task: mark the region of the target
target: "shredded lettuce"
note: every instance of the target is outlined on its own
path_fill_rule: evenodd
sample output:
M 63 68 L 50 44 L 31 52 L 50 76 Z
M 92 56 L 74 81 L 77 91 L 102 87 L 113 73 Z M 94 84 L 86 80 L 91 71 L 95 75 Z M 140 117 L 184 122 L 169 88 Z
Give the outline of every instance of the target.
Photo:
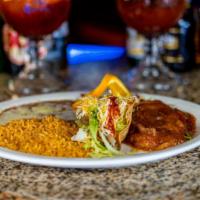
M 99 124 L 97 116 L 97 109 L 93 110 L 90 111 L 89 127 L 88 125 L 89 131 L 89 138 L 85 143 L 85 148 L 93 150 L 90 155 L 92 157 L 99 157 L 97 158 L 106 157 L 110 157 L 117 154 L 121 154 L 122 153 L 118 151 L 111 147 L 112 146 L 106 143 L 108 143 L 105 137 L 104 140 L 102 140 L 104 144 L 101 143 L 98 139 L 98 134 Z
M 113 115 L 112 118 L 116 135 L 111 135 L 113 134 L 107 126 L 106 122 L 107 122 L 110 103 L 110 96 L 106 96 L 99 99 L 89 96 L 91 97 L 83 97 L 80 101 L 80 105 L 77 109 L 76 113 L 77 117 L 77 123 L 80 128 L 84 129 L 85 132 L 87 132 L 87 139 L 83 142 L 85 143 L 84 147 L 91 150 L 90 156 L 95 158 L 108 157 L 119 155 L 123 155 L 122 151 L 118 150 L 119 146 L 121 142 L 125 137 L 125 136 L 128 131 L 132 117 L 133 107 L 137 105 L 138 99 L 134 97 L 116 97 L 116 100 L 119 107 L 119 115 Z
M 118 132 L 122 131 L 126 126 L 127 124 L 128 123 L 124 122 L 123 118 L 122 118 L 118 120 L 116 124 L 116 131 Z
M 89 130 L 91 134 L 93 140 L 97 143 L 99 143 L 98 139 L 97 138 L 98 127 L 99 125 L 97 117 L 97 109 L 96 109 L 92 111 L 91 110 L 91 114 L 89 120 Z
M 104 144 L 108 151 L 109 151 L 114 155 L 123 155 L 123 153 L 119 151 L 112 147 L 112 146 L 109 142 L 105 136 L 102 132 L 99 132 L 101 138 Z
M 185 137 L 186 140 L 191 140 L 192 138 L 192 133 L 188 132 L 186 132 L 184 137 Z

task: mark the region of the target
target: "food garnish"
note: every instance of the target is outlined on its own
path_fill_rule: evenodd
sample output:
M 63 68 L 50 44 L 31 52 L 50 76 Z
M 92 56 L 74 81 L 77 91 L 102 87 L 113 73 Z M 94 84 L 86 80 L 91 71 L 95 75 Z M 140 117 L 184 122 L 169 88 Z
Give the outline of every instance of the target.
M 187 140 L 191 140 L 193 135 L 193 133 L 187 132 L 185 134 L 185 139 Z
M 94 150 L 92 153 L 93 156 L 98 157 L 116 155 L 121 155 L 122 153 L 120 149 L 121 144 L 125 138 L 129 130 L 130 125 L 132 121 L 132 115 L 135 109 L 139 102 L 139 98 L 134 96 L 130 97 L 117 97 L 110 95 L 106 96 L 99 98 L 88 96 L 84 97 L 80 99 L 79 105 L 76 110 L 77 123 L 81 130 L 83 132 L 87 133 L 85 139 L 86 148 L 90 148 Z
M 121 144 L 124 140 L 129 130 L 130 125 L 132 121 L 132 114 L 134 113 L 135 109 L 139 103 L 139 98 L 136 96 L 131 96 L 129 91 L 119 79 L 113 75 L 107 74 L 103 79 L 98 87 L 83 97 L 78 100 L 74 105 L 76 112 L 77 123 L 80 128 L 78 134 L 72 138 L 77 138 L 79 141 L 80 132 L 85 133 L 80 135 L 85 135 L 85 144 L 86 148 L 94 149 L 91 153 L 92 157 L 100 157 L 116 155 L 122 155 L 122 152 L 120 150 Z M 110 94 L 102 95 L 108 89 L 110 89 Z
M 126 97 L 131 96 L 131 93 L 129 91 L 120 79 L 114 75 L 110 74 L 106 74 L 103 78 L 99 85 L 93 90 L 90 92 L 84 95 L 85 96 L 90 96 L 97 97 L 97 98 L 102 96 L 107 90 L 109 90 L 113 96 L 120 97 Z M 79 104 L 79 100 L 76 100 L 72 106 L 75 110 Z

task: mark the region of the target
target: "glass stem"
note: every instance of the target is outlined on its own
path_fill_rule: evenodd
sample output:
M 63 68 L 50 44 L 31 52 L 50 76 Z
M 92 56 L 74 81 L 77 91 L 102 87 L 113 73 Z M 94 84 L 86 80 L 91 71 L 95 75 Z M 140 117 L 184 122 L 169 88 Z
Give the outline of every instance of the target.
M 155 38 L 150 38 L 149 41 L 149 49 L 148 53 L 149 61 L 150 62 L 149 65 L 152 66 L 156 66 L 157 63 L 159 59 L 158 47 L 157 43 L 157 39 Z
M 35 64 L 36 68 L 39 67 L 39 52 L 38 41 L 32 41 L 33 49 L 33 61 Z
M 31 53 L 30 51 L 31 59 L 30 57 L 31 61 L 31 64 L 33 68 L 32 69 L 30 72 L 30 76 L 32 76 L 29 78 L 33 79 L 40 78 L 39 67 L 39 58 L 40 60 L 39 52 L 39 48 L 38 44 L 39 45 L 37 40 L 35 41 L 36 40 L 31 40 L 30 43 L 31 48 L 30 49 Z
M 145 68 L 143 72 L 143 77 L 148 78 L 152 77 L 153 78 L 157 78 L 159 75 L 159 71 L 157 67 L 159 59 L 159 52 L 157 42 L 158 41 L 154 38 L 149 38 L 148 48 L 147 50 L 147 54 L 145 62 Z
M 40 78 L 41 78 L 40 65 L 40 61 L 39 50 L 38 41 L 33 39 L 32 41 L 32 38 L 29 42 L 29 47 L 26 54 L 27 58 L 27 60 L 25 64 L 24 69 L 19 75 L 20 78 L 25 79 L 34 80 Z

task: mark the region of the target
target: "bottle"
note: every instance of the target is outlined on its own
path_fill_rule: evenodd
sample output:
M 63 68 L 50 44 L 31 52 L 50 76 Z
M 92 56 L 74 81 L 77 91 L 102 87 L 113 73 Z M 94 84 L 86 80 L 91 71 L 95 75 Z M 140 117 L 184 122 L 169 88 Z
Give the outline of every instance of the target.
M 165 36 L 164 39 L 164 43 L 163 47 L 164 51 L 163 56 L 163 62 L 172 70 L 176 72 L 184 72 L 191 71 L 195 66 L 195 40 L 194 42 L 195 34 L 195 22 L 193 10 L 191 6 L 191 3 L 188 3 L 188 8 L 185 13 L 182 19 L 178 22 L 176 26 L 172 27 Z
M 200 66 L 200 1 L 198 0 L 193 0 L 192 3 L 194 15 L 196 28 L 195 33 L 195 58 L 197 66 Z
M 145 58 L 146 52 L 145 50 L 146 48 L 147 41 L 145 37 L 137 32 L 136 30 L 132 28 L 128 28 L 127 30 L 128 36 L 127 43 L 126 48 L 127 46 L 127 53 L 128 61 L 131 67 L 135 67 Z
M 3 29 L 4 23 L 3 19 L 0 18 L 0 73 L 8 73 L 12 72 L 10 70 L 10 63 L 5 53 L 4 48 L 3 33 Z

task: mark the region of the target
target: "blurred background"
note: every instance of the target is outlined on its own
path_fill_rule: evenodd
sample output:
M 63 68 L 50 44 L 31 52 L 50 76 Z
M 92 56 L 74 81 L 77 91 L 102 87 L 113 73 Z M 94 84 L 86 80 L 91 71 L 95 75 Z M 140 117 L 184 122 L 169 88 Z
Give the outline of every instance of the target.
M 85 85 L 74 87 L 68 87 L 68 89 L 87 89 L 86 85 L 91 85 L 94 80 L 99 81 L 106 72 L 112 72 L 120 76 L 124 81 L 121 71 L 137 68 L 138 64 L 143 60 L 146 55 L 146 38 L 133 29 L 127 29 L 127 25 L 123 22 L 116 5 L 116 0 L 72 0 L 72 5 L 69 19 L 67 24 L 59 33 L 55 33 L 53 48 L 50 49 L 42 47 L 50 43 L 41 44 L 41 55 L 45 55 L 47 61 L 53 63 L 52 66 L 59 65 L 64 81 L 66 85 L 73 84 L 80 80 L 84 73 L 87 74 L 89 70 L 93 72 L 94 78 L 89 82 L 86 81 Z M 166 67 L 177 74 L 182 74 L 190 72 L 199 68 L 200 62 L 200 0 L 191 0 L 193 1 L 188 1 L 187 8 L 183 16 L 176 25 L 167 32 L 164 37 L 160 38 L 161 44 L 161 58 Z M 6 85 L 8 80 L 4 77 L 16 77 L 24 67 L 24 62 L 15 58 L 21 58 L 23 51 L 19 51 L 26 47 L 26 43 L 23 39 L 19 40 L 19 35 L 13 34 L 9 28 L 5 27 L 5 23 L 1 17 L 0 22 L 0 72 L 5 75 L 2 79 Z M 85 44 L 110 45 L 124 48 L 127 52 L 121 57 L 111 61 L 98 62 L 98 58 L 95 62 L 86 59 L 84 64 L 70 64 L 66 48 L 70 43 L 77 44 Z M 62 60 L 62 63 L 55 61 L 58 56 L 58 53 Z M 98 77 L 94 75 L 99 73 L 102 75 Z M 10 86 L 12 91 L 13 84 L 11 84 Z M 62 41 L 62 45 L 60 42 L 59 37 Z M 116 68 L 121 67 L 120 71 Z M 98 70 L 100 66 L 102 70 Z M 134 69 L 131 73 L 135 73 Z M 130 84 L 128 88 L 132 88 Z M 47 57 L 47 50 L 49 55 Z
M 69 24 L 70 34 L 68 38 L 68 42 L 79 43 L 84 43 L 103 44 L 114 45 L 125 46 L 126 42 L 126 25 L 122 21 L 117 11 L 116 4 L 116 0 L 108 0 L 110 1 L 102 0 L 95 0 L 97 1 L 89 0 L 83 0 L 85 1 L 77 0 L 72 0 L 72 6 L 69 20 Z M 1 71 L 5 71 L 11 73 L 12 70 L 9 61 L 6 56 L 3 47 L 2 34 L 2 30 L 4 23 L 2 17 L 0 21 L 1 37 Z
M 87 0 L 83 1 L 79 0 L 74 0 L 73 2 L 72 11 L 70 19 L 70 27 L 72 39 L 73 42 L 94 43 L 100 44 L 121 45 L 125 45 L 126 41 L 126 25 L 123 23 L 121 18 L 118 13 L 116 2 L 115 0 L 108 0 L 110 1 L 102 0 L 95 0 L 97 1 Z
M 78 43 L 88 43 L 99 44 L 112 45 L 125 46 L 127 42 L 127 37 L 126 26 L 119 15 L 116 4 L 116 0 L 108 0 L 110 1 L 102 0 L 83 0 L 85 1 L 77 0 L 72 0 L 72 7 L 69 22 L 70 34 L 67 42 Z M 195 40 L 196 50 L 199 51 L 199 18 L 198 7 L 200 3 L 199 0 L 192 0 L 194 1 L 189 1 L 190 5 L 184 17 L 185 21 L 189 22 L 192 32 L 187 40 L 193 43 L 193 40 Z M 3 48 L 2 39 L 2 30 L 1 33 L 1 52 L 0 56 L 1 60 L 1 71 L 6 71 L 10 73 L 11 71 L 9 62 L 6 58 Z M 4 22 L 2 18 L 0 21 L 0 29 L 2 29 Z M 199 56 L 196 61 L 199 63 Z

